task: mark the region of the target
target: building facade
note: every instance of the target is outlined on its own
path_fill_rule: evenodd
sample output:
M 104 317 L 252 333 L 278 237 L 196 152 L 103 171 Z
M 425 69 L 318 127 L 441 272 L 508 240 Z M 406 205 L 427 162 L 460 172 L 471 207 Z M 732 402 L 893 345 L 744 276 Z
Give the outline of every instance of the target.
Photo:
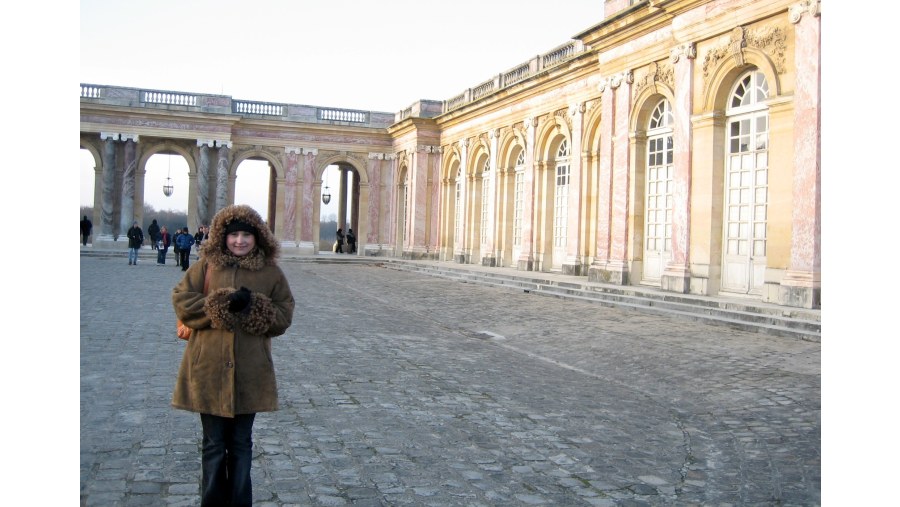
M 268 160 L 272 174 L 268 223 L 286 248 L 316 254 L 322 175 L 330 164 L 354 174 L 348 220 L 358 235 L 360 255 L 384 255 L 562 273 L 614 284 L 642 284 L 674 292 L 751 298 L 787 306 L 817 308 L 821 305 L 820 42 L 820 1 L 759 0 L 607 0 L 603 20 L 549 52 L 510 68 L 446 101 L 418 101 L 397 114 L 239 101 L 230 97 L 81 85 L 81 143 L 96 159 L 95 224 L 101 224 L 101 239 L 111 239 L 142 210 L 143 164 L 154 153 L 178 153 L 187 159 L 190 170 L 189 215 L 192 224 L 206 223 L 215 211 L 233 200 L 234 174 L 239 163 L 250 158 Z

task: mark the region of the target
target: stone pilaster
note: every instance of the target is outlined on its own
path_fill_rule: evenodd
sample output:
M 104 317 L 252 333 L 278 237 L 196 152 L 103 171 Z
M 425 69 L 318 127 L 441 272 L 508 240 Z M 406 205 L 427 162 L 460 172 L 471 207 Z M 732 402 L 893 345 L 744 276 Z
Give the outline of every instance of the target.
M 661 278 L 661 289 L 681 293 L 688 293 L 690 286 L 689 250 L 690 244 L 690 209 L 692 128 L 691 123 L 693 87 L 693 76 L 696 53 L 696 49 L 693 43 L 685 43 L 671 50 L 670 59 L 674 69 L 674 98 L 671 105 L 674 120 L 673 131 L 673 182 L 672 233 L 671 244 L 672 258 L 663 271 Z
M 805 0 L 790 6 L 789 19 L 795 28 L 795 60 L 797 81 L 794 98 L 794 156 L 792 226 L 790 264 L 781 281 L 778 304 L 807 308 L 819 308 L 821 304 L 821 90 L 821 62 L 820 47 L 821 29 L 820 2 L 816 0 Z
M 523 180 L 523 193 L 521 231 L 522 236 L 521 253 L 516 261 L 518 270 L 525 271 L 534 271 L 534 204 L 535 170 L 534 150 L 538 121 L 537 117 L 530 117 L 525 119 L 523 124 L 525 143 L 524 149 L 525 153 Z
M 583 181 L 582 138 L 584 114 L 586 108 L 584 103 L 578 103 L 569 107 L 568 113 L 572 123 L 570 153 L 570 172 L 568 194 L 567 236 L 566 249 L 566 258 L 562 264 L 562 272 L 568 275 L 581 276 L 584 272 L 585 267 L 582 261 L 582 234 L 580 228 L 582 221 L 582 202 L 584 194 Z

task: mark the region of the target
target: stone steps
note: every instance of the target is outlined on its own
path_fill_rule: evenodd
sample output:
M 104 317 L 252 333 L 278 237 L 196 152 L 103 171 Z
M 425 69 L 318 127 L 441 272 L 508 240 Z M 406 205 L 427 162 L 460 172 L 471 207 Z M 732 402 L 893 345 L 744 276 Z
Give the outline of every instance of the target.
M 499 271 L 495 268 L 480 269 L 480 267 L 467 268 L 462 265 L 443 265 L 438 263 L 395 260 L 383 260 L 386 267 L 453 279 L 466 283 L 475 283 L 524 291 L 532 294 L 581 300 L 608 306 L 666 315 L 727 326 L 736 329 L 816 342 L 821 340 L 820 310 L 811 310 L 785 307 L 735 298 L 708 297 L 673 293 L 650 288 L 612 285 L 588 282 L 586 278 L 533 272 Z

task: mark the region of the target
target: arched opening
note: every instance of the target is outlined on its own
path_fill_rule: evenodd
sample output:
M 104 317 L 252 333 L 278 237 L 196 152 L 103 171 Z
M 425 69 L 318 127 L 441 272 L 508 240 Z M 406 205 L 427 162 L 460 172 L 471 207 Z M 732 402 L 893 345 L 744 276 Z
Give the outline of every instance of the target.
M 340 187 L 340 169 L 338 165 L 333 164 L 326 167 L 322 176 L 322 183 L 320 197 L 321 203 L 319 218 L 319 246 L 318 248 L 320 252 L 334 252 L 333 245 L 335 241 L 338 224 L 338 214 L 341 190 Z
M 181 155 L 175 154 L 157 153 L 149 157 L 145 165 L 144 186 L 143 200 L 146 211 L 151 212 L 172 211 L 186 215 L 188 210 L 188 202 L 189 168 L 186 160 Z M 171 187 L 171 195 L 166 195 L 165 186 Z
M 644 184 L 643 265 L 642 282 L 659 286 L 664 268 L 672 256 L 672 231 L 674 196 L 674 148 L 673 133 L 674 119 L 670 104 L 666 98 L 658 101 L 651 114 L 647 124 L 646 141 L 646 160 Z
M 268 161 L 257 158 L 251 158 L 241 162 L 235 172 L 234 195 L 234 204 L 247 204 L 258 212 L 260 216 L 265 217 L 270 229 L 274 232 L 275 216 L 275 200 L 276 190 L 274 186 L 275 179 L 274 170 Z
M 723 251 L 722 290 L 730 293 L 761 295 L 763 287 L 767 253 L 769 116 L 766 102 L 769 96 L 769 86 L 764 74 L 756 69 L 741 75 L 731 90 L 726 109 L 726 146 L 723 233 Z

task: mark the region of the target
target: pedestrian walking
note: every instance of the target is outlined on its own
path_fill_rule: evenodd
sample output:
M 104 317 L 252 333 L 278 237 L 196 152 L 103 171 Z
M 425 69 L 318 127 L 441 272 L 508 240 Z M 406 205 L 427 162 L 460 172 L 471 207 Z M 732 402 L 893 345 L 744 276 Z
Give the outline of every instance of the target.
M 136 265 L 138 260 L 138 254 L 144 239 L 143 231 L 139 226 L 137 221 L 134 221 L 132 227 L 127 232 L 129 255 L 129 265 Z
M 160 230 L 158 243 L 157 248 L 158 252 L 157 257 L 157 265 L 165 265 L 166 261 L 166 257 L 168 249 L 171 243 L 171 238 L 169 234 L 166 226 L 164 224 Z
M 184 227 L 181 234 L 177 237 L 177 242 L 180 260 L 180 265 L 183 272 L 188 270 L 190 263 L 190 255 L 191 249 L 195 241 L 194 237 L 189 232 L 188 227 Z
M 158 249 L 158 240 L 160 229 L 156 219 L 153 219 L 150 226 L 148 228 L 148 235 L 150 238 L 152 251 Z
M 80 230 L 82 242 L 83 247 L 87 245 L 88 239 L 92 231 L 92 223 L 85 214 L 80 224 Z

